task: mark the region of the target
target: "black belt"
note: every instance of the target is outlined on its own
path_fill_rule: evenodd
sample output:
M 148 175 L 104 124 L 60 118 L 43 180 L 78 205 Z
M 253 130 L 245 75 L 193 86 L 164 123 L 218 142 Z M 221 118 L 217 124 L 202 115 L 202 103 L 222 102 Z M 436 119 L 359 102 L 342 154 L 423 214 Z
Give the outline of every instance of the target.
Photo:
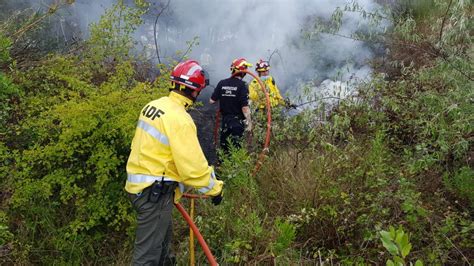
M 173 193 L 178 186 L 178 182 L 172 181 L 156 181 L 146 189 L 150 189 L 148 197 L 148 201 L 150 202 L 157 203 L 161 196 L 162 195 Z

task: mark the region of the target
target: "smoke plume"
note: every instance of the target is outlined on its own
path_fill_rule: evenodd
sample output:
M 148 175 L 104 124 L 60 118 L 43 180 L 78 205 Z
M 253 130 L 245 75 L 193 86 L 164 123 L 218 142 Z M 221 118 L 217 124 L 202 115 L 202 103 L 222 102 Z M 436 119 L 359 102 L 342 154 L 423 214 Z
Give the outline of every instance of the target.
M 181 59 L 177 51 L 186 52 L 190 42 L 197 36 L 200 44 L 195 43 L 186 57 L 198 60 L 207 69 L 211 76 L 211 84 L 215 85 L 219 80 L 229 76 L 229 66 L 233 59 L 243 57 L 253 64 L 260 59 L 270 60 L 271 72 L 282 92 L 295 96 L 299 94 L 300 84 L 313 84 L 315 90 L 334 90 L 333 82 L 344 82 L 368 78 L 371 72 L 368 62 L 374 55 L 374 51 L 366 43 L 333 35 L 321 35 L 316 39 L 307 37 L 306 30 L 312 30 L 315 19 L 328 21 L 337 7 L 343 8 L 348 2 L 344 0 L 325 1 L 321 0 L 202 0 L 170 0 L 168 6 L 161 14 L 158 21 L 156 34 L 161 62 L 169 62 L 166 58 Z M 110 0 L 93 1 L 89 0 L 77 0 L 62 14 L 65 21 L 80 29 L 82 38 L 87 37 L 87 28 L 90 23 L 98 21 L 102 13 L 116 1 Z M 150 0 L 150 10 L 144 17 L 144 24 L 136 33 L 137 43 L 141 44 L 139 51 L 157 62 L 154 41 L 154 22 L 157 15 L 161 12 L 167 1 Z M 349 36 L 356 31 L 367 26 L 360 13 L 350 12 L 344 14 L 339 34 Z M 373 0 L 357 0 L 358 4 L 369 12 L 380 7 Z M 33 8 L 40 8 L 46 5 L 41 1 L 29 1 Z M 67 40 L 64 28 L 58 28 Z
M 213 0 L 188 1 L 184 0 L 171 0 L 168 10 L 159 18 L 158 43 L 162 57 L 173 56 L 176 50 L 186 51 L 186 42 L 197 36 L 199 37 L 199 46 L 193 48 L 188 57 L 198 60 L 206 66 L 211 74 L 211 84 L 216 84 L 219 80 L 229 76 L 229 66 L 233 59 L 243 57 L 254 64 L 260 59 L 271 60 L 271 72 L 282 92 L 287 91 L 291 94 L 298 95 L 299 84 L 311 81 L 317 85 L 328 79 L 342 81 L 367 78 L 371 71 L 368 62 L 373 56 L 373 50 L 363 42 L 332 35 L 322 35 L 317 39 L 309 39 L 304 36 L 304 30 L 311 30 L 315 19 L 328 20 L 337 7 L 343 8 L 349 2 L 342 0 L 329 1 L 301 0 L 296 1 L 280 0 L 229 0 L 225 1 Z M 356 31 L 367 26 L 359 13 L 353 12 L 344 14 L 343 21 L 339 34 L 349 36 Z M 372 0 L 358 0 L 358 4 L 369 12 L 380 7 Z M 142 32 L 150 39 L 153 38 L 152 24 Z M 326 81 L 325 84 L 330 88 L 331 84 Z

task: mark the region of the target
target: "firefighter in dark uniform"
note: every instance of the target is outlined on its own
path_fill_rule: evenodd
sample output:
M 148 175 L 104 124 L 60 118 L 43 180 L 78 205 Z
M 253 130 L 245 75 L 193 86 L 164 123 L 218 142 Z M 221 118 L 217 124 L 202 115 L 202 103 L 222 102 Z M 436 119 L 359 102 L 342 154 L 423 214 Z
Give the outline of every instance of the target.
M 242 80 L 247 73 L 239 72 L 245 70 L 252 65 L 242 58 L 233 61 L 230 68 L 232 73 L 232 76 L 219 82 L 216 87 L 210 99 L 210 103 L 213 104 L 219 100 L 220 111 L 222 119 L 220 141 L 221 148 L 227 153 L 231 144 L 238 148 L 240 145 L 244 131 L 251 131 L 252 127 L 248 96 L 249 93 L 247 84 Z

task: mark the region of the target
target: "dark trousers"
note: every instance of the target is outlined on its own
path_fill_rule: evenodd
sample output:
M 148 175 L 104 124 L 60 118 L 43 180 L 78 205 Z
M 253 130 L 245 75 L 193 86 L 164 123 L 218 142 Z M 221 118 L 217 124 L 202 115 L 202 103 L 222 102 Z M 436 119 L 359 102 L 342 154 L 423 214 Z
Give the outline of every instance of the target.
M 224 152 L 228 153 L 230 146 L 232 145 L 237 148 L 241 148 L 241 143 L 245 127 L 242 119 L 236 116 L 230 115 L 224 115 L 222 121 L 221 128 L 220 141 L 220 145 Z
M 132 265 L 173 265 L 170 253 L 170 245 L 172 238 L 172 212 L 174 200 L 174 192 L 170 191 L 161 195 L 156 203 L 150 202 L 149 200 L 150 188 L 146 188 L 140 195 L 133 194 L 129 194 L 133 205 L 137 212 L 137 222 L 136 237 Z

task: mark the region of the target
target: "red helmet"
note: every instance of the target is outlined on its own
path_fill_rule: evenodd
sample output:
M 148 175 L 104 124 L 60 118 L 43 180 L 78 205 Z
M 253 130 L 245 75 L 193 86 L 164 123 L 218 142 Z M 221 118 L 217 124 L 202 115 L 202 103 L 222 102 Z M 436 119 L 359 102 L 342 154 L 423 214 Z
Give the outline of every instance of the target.
M 243 58 L 238 58 L 240 59 L 235 59 L 232 63 L 230 67 L 231 72 L 246 70 L 247 68 L 252 66 L 253 65 L 249 63 Z
M 270 65 L 268 61 L 265 61 L 261 59 L 260 58 L 259 62 L 256 63 L 256 71 L 259 72 L 264 72 L 269 70 L 270 69 Z
M 170 77 L 173 82 L 183 85 L 193 90 L 200 91 L 206 87 L 209 83 L 209 78 L 207 72 L 201 67 L 197 61 L 192 60 L 188 60 L 178 64 L 173 70 Z

